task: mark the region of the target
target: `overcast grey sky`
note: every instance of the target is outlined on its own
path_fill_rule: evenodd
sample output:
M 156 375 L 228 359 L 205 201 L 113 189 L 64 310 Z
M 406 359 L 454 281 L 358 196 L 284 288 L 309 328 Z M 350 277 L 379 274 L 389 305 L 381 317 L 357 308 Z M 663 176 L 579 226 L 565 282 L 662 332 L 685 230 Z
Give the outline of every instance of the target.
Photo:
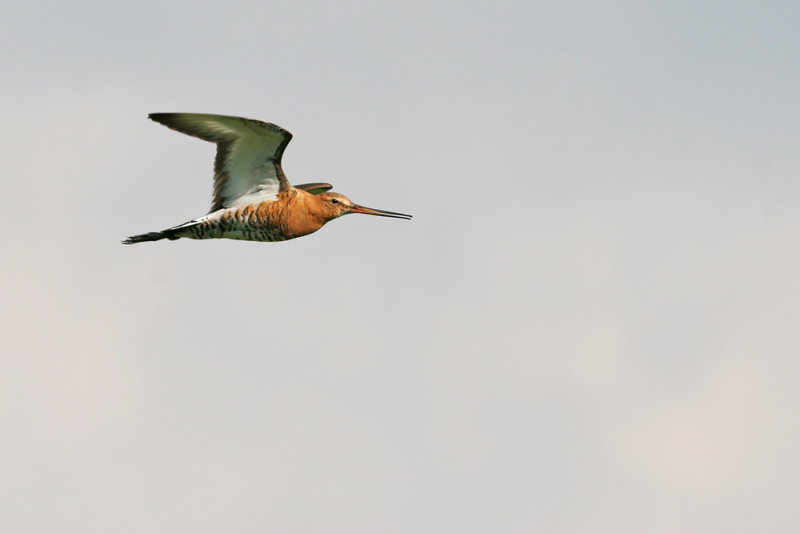
M 7 533 L 385 532 L 732 533 L 798 532 L 800 253 L 800 4 L 793 2 L 224 2 L 11 2 L 0 19 L 3 193 L 0 277 L 0 531 Z M 210 205 L 213 146 L 147 121 L 147 112 L 186 111 L 241 115 L 278 123 L 295 134 L 283 165 L 291 182 L 328 181 L 359 204 L 414 214 L 412 222 L 353 215 L 333 222 L 312 236 L 283 243 L 184 240 L 121 246 L 124 236 L 164 228 L 204 214 Z

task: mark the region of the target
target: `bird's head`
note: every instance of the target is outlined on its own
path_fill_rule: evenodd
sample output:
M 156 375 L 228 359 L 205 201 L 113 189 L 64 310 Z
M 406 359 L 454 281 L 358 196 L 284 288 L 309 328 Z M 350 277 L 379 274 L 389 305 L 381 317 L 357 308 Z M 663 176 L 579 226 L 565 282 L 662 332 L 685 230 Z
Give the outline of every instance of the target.
M 347 197 L 337 193 L 325 192 L 314 196 L 319 202 L 320 207 L 325 219 L 330 220 L 351 213 L 357 213 L 374 215 L 395 218 L 410 219 L 411 215 L 369 208 L 355 204 Z

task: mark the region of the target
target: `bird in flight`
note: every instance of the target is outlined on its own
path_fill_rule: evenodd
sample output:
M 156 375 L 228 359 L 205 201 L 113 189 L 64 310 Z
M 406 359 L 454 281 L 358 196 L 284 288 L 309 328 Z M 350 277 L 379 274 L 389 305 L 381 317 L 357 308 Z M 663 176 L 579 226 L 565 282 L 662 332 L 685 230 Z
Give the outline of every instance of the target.
M 278 126 L 257 120 L 222 115 L 187 113 L 153 113 L 149 118 L 175 130 L 217 144 L 217 150 L 214 168 L 214 194 L 212 206 L 207 215 L 167 229 L 128 237 L 122 243 L 129 244 L 166 239 L 174 240 L 182 238 L 201 239 L 222 238 L 257 241 L 281 241 L 296 238 L 315 232 L 330 220 L 351 213 L 357 213 L 405 219 L 410 219 L 411 215 L 369 208 L 355 204 L 346 196 L 328 191 L 333 187 L 326 183 L 315 183 L 292 186 L 288 181 L 281 167 L 281 157 L 293 134 Z

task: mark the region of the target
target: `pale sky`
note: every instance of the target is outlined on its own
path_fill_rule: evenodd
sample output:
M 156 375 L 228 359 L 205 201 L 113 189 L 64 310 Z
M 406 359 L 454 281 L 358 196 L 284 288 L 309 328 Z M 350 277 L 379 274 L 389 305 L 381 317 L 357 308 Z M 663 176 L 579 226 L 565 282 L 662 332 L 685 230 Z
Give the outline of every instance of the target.
M 738 533 L 799 531 L 800 422 L 800 210 L 800 4 L 793 2 L 243 2 L 10 2 L 0 19 L 1 151 L 5 169 L 0 296 L 0 532 L 41 534 L 241 533 Z M 283 167 L 292 182 L 328 181 L 359 204 L 415 215 L 412 222 L 354 215 L 332 222 L 316 234 L 284 243 L 185 240 L 122 246 L 124 236 L 165 228 L 205 214 L 210 205 L 213 146 L 147 121 L 148 112 L 228 113 L 274 122 L 294 133 Z

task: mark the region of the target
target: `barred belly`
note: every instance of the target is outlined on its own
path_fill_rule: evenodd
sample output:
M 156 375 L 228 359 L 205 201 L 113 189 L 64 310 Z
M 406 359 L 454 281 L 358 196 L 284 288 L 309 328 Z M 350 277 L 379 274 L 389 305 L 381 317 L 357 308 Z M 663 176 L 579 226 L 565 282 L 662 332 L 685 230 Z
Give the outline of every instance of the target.
M 285 230 L 278 225 L 272 224 L 263 217 L 258 217 L 253 208 L 249 206 L 243 209 L 227 210 L 214 213 L 197 221 L 193 224 L 184 228 L 183 236 L 194 239 L 211 239 L 220 238 L 266 242 L 281 241 L 289 239 Z

